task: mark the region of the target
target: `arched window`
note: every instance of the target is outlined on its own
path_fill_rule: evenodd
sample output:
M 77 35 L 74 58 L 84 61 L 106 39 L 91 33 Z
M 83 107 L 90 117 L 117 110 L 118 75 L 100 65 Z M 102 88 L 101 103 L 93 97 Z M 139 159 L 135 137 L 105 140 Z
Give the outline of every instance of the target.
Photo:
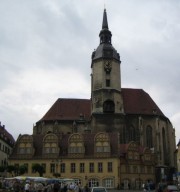
M 139 128 L 137 127 L 133 127 L 135 126 L 131 125 L 128 130 L 127 136 L 128 134 L 128 140 L 129 142 L 133 141 L 138 142 L 140 141 L 140 137 Z
M 146 147 L 151 148 L 153 147 L 153 143 L 152 132 L 152 127 L 151 126 L 147 126 L 146 129 Z
M 109 153 L 110 151 L 110 146 L 109 135 L 105 133 L 98 133 L 95 137 L 95 152 L 98 153 Z
M 168 155 L 167 152 L 166 139 L 165 129 L 163 126 L 162 131 L 162 139 L 163 147 L 162 145 L 163 149 L 164 157 L 165 163 L 168 163 L 168 157 L 167 159 Z
M 81 134 L 75 133 L 77 134 L 73 134 L 69 139 L 69 144 L 68 153 L 71 154 L 81 154 L 85 152 L 84 141 L 83 136 Z
M 91 187 L 95 187 L 99 186 L 99 179 L 93 178 L 92 178 L 88 180 L 88 185 L 91 189 Z
M 124 144 L 124 143 L 128 142 L 126 138 L 126 131 L 127 131 L 125 126 L 123 126 L 121 130 L 120 128 L 120 144 Z
M 47 134 L 44 138 L 43 141 L 43 154 L 57 154 L 59 153 L 58 140 L 57 136 L 55 134 L 49 133 L 51 134 Z
M 135 141 L 136 132 L 134 127 L 131 125 L 129 131 L 129 141 Z
M 32 155 L 34 151 L 33 144 L 33 140 L 32 136 L 28 135 L 22 135 L 20 139 L 19 138 L 18 152 L 19 154 L 23 154 L 30 155 L 30 154 Z
M 114 183 L 115 184 L 114 178 L 105 178 L 104 180 L 103 178 L 102 184 L 103 182 L 103 186 L 107 188 L 111 188 L 115 187 Z
M 115 111 L 115 105 L 113 101 L 111 100 L 106 100 L 103 105 L 103 112 L 106 113 L 114 113 Z

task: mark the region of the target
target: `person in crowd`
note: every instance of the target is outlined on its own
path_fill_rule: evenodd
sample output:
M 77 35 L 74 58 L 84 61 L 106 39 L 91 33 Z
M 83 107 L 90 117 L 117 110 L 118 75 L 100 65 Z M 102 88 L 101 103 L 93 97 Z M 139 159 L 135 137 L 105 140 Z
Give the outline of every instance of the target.
M 65 183 L 64 182 L 63 192 L 67 192 L 68 188 L 68 185 Z
M 74 191 L 75 187 L 75 184 L 74 183 L 70 183 L 69 188 L 70 191 Z
M 14 192 L 20 192 L 21 189 L 20 182 L 16 179 L 13 184 L 13 186 Z
M 75 183 L 74 187 L 74 191 L 77 192 L 79 192 L 79 187 L 77 183 Z
M 82 188 L 80 181 L 78 184 L 79 188 L 79 192 L 82 192 L 83 191 Z
M 52 186 L 49 182 L 46 187 L 47 188 L 47 192 L 52 192 Z
M 25 186 L 24 185 L 25 192 L 30 192 L 30 186 L 29 181 L 26 181 Z
M 58 181 L 57 180 L 54 184 L 53 189 L 54 192 L 58 192 L 60 190 L 60 186 Z
M 37 184 L 36 188 L 37 192 L 43 192 L 44 188 L 44 185 L 40 182 L 38 183 Z
M 90 192 L 90 190 L 88 186 L 88 184 L 86 184 L 83 190 L 83 192 Z

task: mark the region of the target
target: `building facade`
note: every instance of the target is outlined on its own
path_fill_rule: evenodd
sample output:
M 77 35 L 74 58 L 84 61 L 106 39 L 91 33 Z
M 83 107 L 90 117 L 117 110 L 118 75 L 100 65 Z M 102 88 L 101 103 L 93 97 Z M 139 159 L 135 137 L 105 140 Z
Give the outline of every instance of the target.
M 45 171 L 44 176 L 49 177 L 56 175 L 63 178 L 73 178 L 85 185 L 87 183 L 91 186 L 103 185 L 109 188 L 117 188 L 115 187 L 138 189 L 142 184 L 150 181 L 157 182 L 165 178 L 170 180 L 176 168 L 175 152 L 176 148 L 175 139 L 175 130 L 169 120 L 163 113 L 149 95 L 142 89 L 121 88 L 121 64 L 120 55 L 112 45 L 112 35 L 108 25 L 106 9 L 104 10 L 103 17 L 102 28 L 99 34 L 100 42 L 96 50 L 92 52 L 91 69 L 91 99 L 77 99 L 59 98 L 42 118 L 33 126 L 33 135 L 22 135 L 17 139 L 16 144 L 10 159 L 11 164 L 18 166 L 23 164 L 27 166 L 27 175 L 37 175 L 32 171 L 33 164 L 39 163 L 43 166 Z
M 8 161 L 9 157 L 12 152 L 13 147 L 15 143 L 15 141 L 11 134 L 5 129 L 5 125 L 1 125 L 1 121 L 0 124 L 0 166 L 1 168 L 0 173 L 0 177 L 4 177 L 6 176 L 6 172 L 5 169 L 8 165 Z

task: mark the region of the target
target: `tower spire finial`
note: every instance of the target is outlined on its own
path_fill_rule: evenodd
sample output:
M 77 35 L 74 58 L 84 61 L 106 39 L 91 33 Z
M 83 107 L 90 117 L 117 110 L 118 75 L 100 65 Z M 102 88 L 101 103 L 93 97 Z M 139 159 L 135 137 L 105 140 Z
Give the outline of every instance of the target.
M 102 28 L 103 29 L 108 29 L 108 23 L 107 18 L 106 9 L 104 9 L 103 19 Z

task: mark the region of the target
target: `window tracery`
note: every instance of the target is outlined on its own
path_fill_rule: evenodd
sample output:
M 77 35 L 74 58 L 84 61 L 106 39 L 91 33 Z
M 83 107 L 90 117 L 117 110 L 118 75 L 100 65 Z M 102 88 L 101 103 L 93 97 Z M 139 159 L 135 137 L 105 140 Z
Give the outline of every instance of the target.
M 84 153 L 85 149 L 84 147 L 84 143 L 83 136 L 80 134 L 73 134 L 69 139 L 69 146 L 68 150 L 69 154 L 80 154 Z
M 108 134 L 104 133 L 98 133 L 95 138 L 95 151 L 98 153 L 109 153 L 110 151 L 110 142 Z
M 25 135 L 21 136 L 21 137 L 19 141 L 18 152 L 20 154 L 25 154 L 29 155 L 33 153 L 34 151 L 33 144 L 33 140 L 32 136 L 28 135 Z
M 53 134 L 48 134 L 44 137 L 43 142 L 43 153 L 46 154 L 57 154 L 59 153 L 58 140 L 57 136 Z
M 148 148 L 152 148 L 153 147 L 153 143 L 152 132 L 152 128 L 149 124 L 146 128 L 146 145 Z

